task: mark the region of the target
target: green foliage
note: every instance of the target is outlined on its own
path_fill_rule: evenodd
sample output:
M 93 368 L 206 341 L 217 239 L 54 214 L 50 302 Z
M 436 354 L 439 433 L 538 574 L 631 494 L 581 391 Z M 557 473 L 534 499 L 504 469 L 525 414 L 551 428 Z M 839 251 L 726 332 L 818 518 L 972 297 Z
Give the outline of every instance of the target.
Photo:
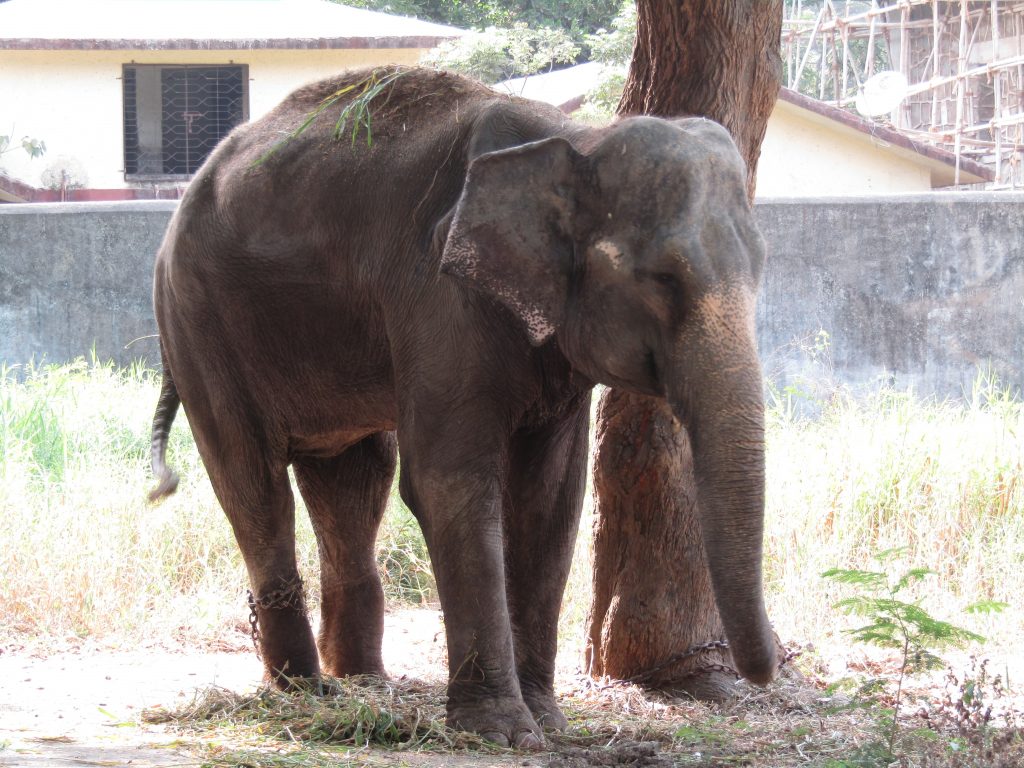
M 440 68 L 460 72 L 488 83 L 494 83 L 551 69 L 557 64 L 571 64 L 581 51 L 567 31 L 544 27 L 532 28 L 520 21 L 509 28 L 489 27 L 483 31 L 471 33 L 445 43 L 427 54 L 423 63 Z
M 583 36 L 607 25 L 618 9 L 619 0 L 333 0 L 355 7 L 395 14 L 413 16 L 462 28 L 511 27 L 519 23 L 532 28 L 546 28 L 564 30 L 578 43 Z
M 899 651 L 903 656 L 901 677 L 942 668 L 944 664 L 936 651 L 951 647 L 962 647 L 970 642 L 983 642 L 985 637 L 932 616 L 921 606 L 920 600 L 909 602 L 900 598 L 916 584 L 936 572 L 925 568 L 910 568 L 895 579 L 883 570 L 829 569 L 822 576 L 858 589 L 859 593 L 839 601 L 834 605 L 850 615 L 868 619 L 868 624 L 845 631 L 857 641 L 883 648 Z M 976 613 L 1000 611 L 1007 607 L 1005 603 L 986 601 L 969 605 L 967 611 Z M 883 567 L 906 553 L 906 548 L 895 548 L 879 552 L 874 558 Z
M 597 121 L 607 120 L 614 116 L 624 87 L 636 35 L 637 15 L 636 6 L 633 0 L 626 0 L 621 5 L 617 14 L 611 22 L 609 30 L 602 28 L 586 39 L 594 61 L 601 63 L 603 67 L 599 82 L 587 95 L 579 116 L 584 120 Z
M 317 107 L 306 115 L 304 121 L 289 134 L 275 144 L 253 164 L 262 164 L 285 145 L 307 130 L 312 123 L 326 111 L 354 92 L 359 91 L 340 111 L 333 130 L 334 139 L 339 139 L 343 137 L 351 119 L 351 143 L 354 147 L 361 130 L 365 130 L 367 147 L 372 147 L 372 113 L 370 107 L 371 102 L 396 80 L 405 74 L 405 70 L 398 69 L 390 71 L 376 69 L 367 78 L 339 89 L 323 99 Z
M 636 35 L 637 21 L 637 9 L 633 0 L 624 0 L 607 28 L 602 27 L 586 38 L 591 51 L 591 59 L 607 66 L 624 66 L 629 64 Z
M 906 677 L 942 668 L 946 664 L 936 652 L 951 647 L 962 647 L 971 642 L 984 642 L 984 636 L 934 617 L 923 608 L 920 599 L 905 599 L 914 586 L 935 573 L 929 569 L 914 566 L 893 577 L 885 568 L 906 553 L 906 547 L 883 550 L 874 556 L 882 570 L 846 569 L 831 568 L 821 576 L 858 590 L 856 594 L 838 601 L 834 606 L 851 615 L 866 619 L 868 623 L 845 632 L 859 642 L 898 652 L 901 659 L 892 706 L 879 709 L 878 722 L 883 737 L 880 741 L 862 746 L 853 757 L 832 763 L 833 767 L 887 765 L 896 758 L 901 726 L 899 718 Z M 869 678 L 858 687 L 859 704 L 875 705 L 893 682 L 884 678 Z M 968 606 L 970 613 L 999 612 L 1008 606 L 1003 603 L 985 601 Z
M 105 408 L 95 403 L 79 405 L 80 389 L 77 384 L 84 377 L 104 378 L 112 373 L 109 367 L 102 366 L 93 358 L 91 365 L 81 360 L 66 366 L 29 366 L 19 369 L 0 366 L 0 469 L 20 464 L 27 469 L 36 488 L 62 482 L 75 457 L 98 444 L 106 452 L 125 460 L 141 460 L 148 455 L 149 441 L 144 428 L 127 429 L 110 404 Z M 146 376 L 129 370 L 122 373 L 125 377 Z M 76 410 L 74 417 L 68 418 L 68 406 Z
M 47 149 L 44 141 L 26 136 L 22 136 L 18 146 L 32 159 L 42 156 Z M 0 156 L 18 148 L 12 144 L 13 133 L 9 135 L 0 135 Z

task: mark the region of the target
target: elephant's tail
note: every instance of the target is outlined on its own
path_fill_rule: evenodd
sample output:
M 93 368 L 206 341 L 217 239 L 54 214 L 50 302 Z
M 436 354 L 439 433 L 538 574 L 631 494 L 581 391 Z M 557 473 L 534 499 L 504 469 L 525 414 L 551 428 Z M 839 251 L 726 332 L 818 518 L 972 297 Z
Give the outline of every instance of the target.
M 178 486 L 179 478 L 176 472 L 167 466 L 165 462 L 169 433 L 177 412 L 180 401 L 169 367 L 164 364 L 161 390 L 152 426 L 151 449 L 152 469 L 159 482 L 148 496 L 150 502 L 155 502 L 173 493 Z

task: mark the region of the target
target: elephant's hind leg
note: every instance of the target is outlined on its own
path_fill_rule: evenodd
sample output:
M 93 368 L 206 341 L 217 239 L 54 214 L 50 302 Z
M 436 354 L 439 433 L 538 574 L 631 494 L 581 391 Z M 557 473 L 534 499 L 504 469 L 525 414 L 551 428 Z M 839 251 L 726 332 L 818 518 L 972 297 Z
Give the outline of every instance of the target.
M 302 458 L 293 464 L 300 491 L 307 505 L 319 547 L 322 592 L 321 621 L 318 643 L 325 672 L 337 676 L 360 674 L 384 675 L 381 653 L 383 630 L 384 598 L 375 560 L 374 545 L 378 528 L 386 507 L 396 464 L 397 445 L 393 434 L 384 432 L 369 436 L 336 457 L 328 459 Z
M 208 450 L 203 452 L 212 483 L 233 529 L 248 571 L 252 596 L 250 604 L 257 620 L 258 644 L 268 679 L 281 688 L 289 688 L 292 680 L 319 677 L 319 662 L 306 610 L 303 587 L 297 568 L 294 543 L 294 501 L 285 464 L 273 465 L 251 455 L 236 455 L 226 462 L 222 456 Z

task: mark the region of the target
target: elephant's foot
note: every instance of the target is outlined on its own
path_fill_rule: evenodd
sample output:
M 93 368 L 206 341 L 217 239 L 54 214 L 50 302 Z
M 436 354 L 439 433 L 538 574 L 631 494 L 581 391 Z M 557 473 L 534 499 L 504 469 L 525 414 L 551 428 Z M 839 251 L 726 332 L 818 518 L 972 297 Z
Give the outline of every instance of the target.
M 321 674 L 318 654 L 306 613 L 301 588 L 301 581 L 296 580 L 285 588 L 270 592 L 264 596 L 256 597 L 250 594 L 249 601 L 254 640 L 263 659 L 266 681 L 283 690 L 288 690 L 297 686 L 292 681 L 305 686 L 301 681 L 318 680 Z
M 562 731 L 567 727 L 568 723 L 566 718 L 560 709 L 553 694 L 549 692 L 523 690 L 523 699 L 536 721 L 544 731 Z
M 450 700 L 448 706 L 447 724 L 453 728 L 476 733 L 499 746 L 532 751 L 542 750 L 544 743 L 542 732 L 522 700 L 508 697 L 486 699 L 463 703 L 454 703 Z
M 262 642 L 261 648 L 264 664 L 264 680 L 280 690 L 291 690 L 315 685 L 320 679 L 320 669 L 315 647 L 304 647 L 301 643 L 289 644 Z
M 366 676 L 386 679 L 387 675 L 379 651 L 375 655 L 362 658 L 343 657 L 333 654 L 321 654 L 322 666 L 325 674 L 338 678 L 361 676 Z

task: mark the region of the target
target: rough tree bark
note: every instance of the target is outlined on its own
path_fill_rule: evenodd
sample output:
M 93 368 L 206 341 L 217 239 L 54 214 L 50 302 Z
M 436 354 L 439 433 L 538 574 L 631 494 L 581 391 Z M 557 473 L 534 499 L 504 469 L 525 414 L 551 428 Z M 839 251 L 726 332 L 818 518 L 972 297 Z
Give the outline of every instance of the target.
M 608 389 L 599 403 L 594 479 L 597 508 L 594 538 L 594 594 L 590 613 L 586 663 L 592 675 L 635 680 L 649 687 L 715 700 L 727 698 L 735 688 L 728 650 L 714 647 L 686 656 L 694 647 L 725 638 L 713 596 L 695 511 L 696 493 L 689 439 L 664 402 Z M 748 193 L 752 199 L 757 163 L 768 117 L 777 97 L 781 74 L 780 45 L 783 0 L 638 0 L 638 24 L 630 71 L 618 110 L 620 115 L 707 116 L 727 127 L 748 165 Z

